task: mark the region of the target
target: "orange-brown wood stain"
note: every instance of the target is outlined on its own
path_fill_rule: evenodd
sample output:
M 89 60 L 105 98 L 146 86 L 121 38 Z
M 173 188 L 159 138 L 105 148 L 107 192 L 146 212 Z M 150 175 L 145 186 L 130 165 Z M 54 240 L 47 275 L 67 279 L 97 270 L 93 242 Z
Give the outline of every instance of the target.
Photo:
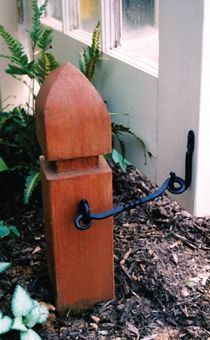
M 113 218 L 93 222 L 93 226 L 84 232 L 76 229 L 74 221 L 77 214 L 80 200 L 84 198 L 88 200 L 93 212 L 101 212 L 112 208 L 112 175 L 111 170 L 101 154 L 111 152 L 111 126 L 109 114 L 100 96 L 83 75 L 70 64 L 66 64 L 51 73 L 44 83 L 38 95 L 36 105 L 36 121 L 39 141 L 44 155 L 40 157 L 41 170 L 44 214 L 47 245 L 47 254 L 50 277 L 55 290 L 57 311 L 63 312 L 68 309 L 86 309 L 101 301 L 112 299 L 114 295 L 113 239 Z

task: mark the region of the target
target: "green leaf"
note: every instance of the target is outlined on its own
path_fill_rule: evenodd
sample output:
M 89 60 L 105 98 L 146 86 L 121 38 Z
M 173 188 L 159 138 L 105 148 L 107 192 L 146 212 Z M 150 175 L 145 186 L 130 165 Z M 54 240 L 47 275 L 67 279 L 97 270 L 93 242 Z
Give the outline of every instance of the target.
M 12 319 L 10 317 L 6 316 L 3 317 L 3 315 L 1 311 L 0 313 L 0 334 L 4 334 L 10 331 L 10 330 L 12 326 Z
M 10 117 L 9 113 L 7 112 L 1 112 L 0 115 L 0 127 L 1 129 Z
M 37 301 L 33 300 L 33 305 L 34 305 L 30 312 L 26 315 L 24 319 L 24 323 L 28 328 L 32 328 L 37 322 L 38 324 L 38 322 L 40 318 L 40 312 L 39 303 Z
M 112 157 L 113 161 L 117 164 L 119 164 L 119 165 L 124 172 L 126 172 L 126 169 L 127 165 L 131 165 L 131 164 L 126 158 L 122 158 L 124 157 L 115 149 L 113 149 L 112 153 Z
M 24 75 L 28 74 L 28 70 L 18 67 L 12 65 L 8 65 L 8 69 L 5 71 L 9 74 L 16 75 Z
M 146 165 L 146 156 L 148 155 L 150 157 L 152 156 L 150 152 L 148 151 L 146 146 L 143 140 L 133 133 L 129 128 L 124 126 L 120 124 L 115 124 L 117 123 L 112 122 L 112 131 L 114 135 L 118 135 L 122 133 L 127 133 L 132 136 L 133 136 L 136 141 L 137 141 L 139 148 L 141 148 L 142 149 L 144 153 L 145 163 Z
M 55 69 L 61 65 L 59 64 L 51 53 L 42 51 L 41 55 L 38 59 L 34 66 L 35 74 L 36 74 L 36 78 L 40 85 L 41 84 L 42 84 L 46 77 Z
M 101 54 L 100 49 L 100 38 L 101 34 L 100 27 L 100 22 L 98 22 L 96 26 L 92 35 L 92 44 L 86 48 L 84 48 L 80 51 L 79 64 L 80 71 L 85 75 L 88 80 L 91 80 L 93 76 L 95 71 L 95 67 L 97 62 L 100 58 Z
M 30 329 L 26 332 L 21 332 L 20 335 L 20 340 L 42 340 L 41 338 L 34 330 Z
M 13 314 L 15 317 L 24 316 L 28 314 L 34 306 L 33 301 L 30 296 L 28 292 L 20 286 L 18 284 L 13 295 L 11 303 L 11 307 Z
M 30 312 L 24 318 L 24 323 L 28 328 L 32 328 L 35 324 L 40 323 L 44 323 L 47 319 L 49 315 L 49 312 L 46 306 L 42 304 L 35 300 L 33 300 L 34 306 Z
M 9 268 L 10 268 L 11 264 L 12 263 L 6 262 L 0 262 L 0 273 L 4 272 L 5 271 Z
M 35 171 L 32 172 L 27 176 L 25 184 L 24 197 L 24 204 L 28 204 L 32 194 L 34 190 L 39 183 L 41 178 L 40 173 L 40 172 L 35 170 Z
M 0 221 L 0 238 L 3 238 L 9 235 L 11 232 L 15 235 L 19 237 L 20 235 L 19 231 L 18 230 L 15 226 L 11 225 L 6 225 L 4 221 Z
M 27 331 L 27 327 L 23 324 L 23 320 L 22 316 L 21 316 L 14 318 L 14 320 L 12 326 L 13 331 L 14 330 L 23 331 Z
M 0 238 L 3 238 L 9 235 L 10 233 L 10 228 L 8 226 L 0 225 Z
M 6 164 L 2 158 L 0 156 L 0 172 L 1 172 L 9 170 L 8 166 Z
M 20 237 L 20 233 L 16 227 L 14 226 L 9 226 L 10 230 L 15 236 Z
M 8 48 L 12 54 L 11 58 L 20 65 L 27 64 L 28 60 L 28 58 L 26 54 L 24 52 L 24 48 L 22 44 L 17 40 L 8 32 L 6 30 L 1 24 L 0 27 L 0 34 L 3 39 L 5 42 Z
M 53 38 L 52 37 L 52 29 L 47 28 L 47 30 L 46 28 L 40 37 L 39 36 L 39 41 L 37 43 L 38 47 L 39 47 L 44 50 L 46 51 L 48 47 L 49 48 Z
M 80 51 L 79 56 L 80 56 L 79 59 L 79 67 L 81 72 L 85 75 L 86 71 L 86 65 L 84 52 L 84 48 Z

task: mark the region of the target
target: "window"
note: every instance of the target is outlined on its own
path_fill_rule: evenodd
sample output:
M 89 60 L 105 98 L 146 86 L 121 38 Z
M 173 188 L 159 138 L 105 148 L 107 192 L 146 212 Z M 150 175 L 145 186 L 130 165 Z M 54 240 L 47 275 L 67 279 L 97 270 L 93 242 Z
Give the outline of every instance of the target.
M 132 65 L 142 68 L 142 64 L 146 65 L 146 71 L 153 72 L 157 73 L 159 39 L 158 38 L 158 22 L 159 0 L 49 0 L 47 15 L 45 19 L 47 24 L 55 28 L 62 30 L 67 34 L 87 44 L 91 42 L 91 35 L 98 21 L 100 20 L 102 29 L 102 47 L 103 51 Z
M 57 30 L 62 30 L 63 26 L 62 4 L 62 2 L 64 0 L 50 0 L 48 1 L 47 10 L 43 19 L 43 23 Z M 39 0 L 40 5 L 42 5 L 43 4 L 45 0 Z
M 61 0 L 50 0 L 49 2 L 47 15 L 57 20 L 62 21 L 62 7 Z
M 159 10 L 159 0 L 115 0 L 110 11 L 112 13 L 113 11 L 111 22 L 114 22 L 112 32 L 111 42 L 109 48 L 111 48 L 111 54 L 131 64 L 157 76 L 158 70 L 159 46 L 158 24 Z
M 121 45 L 132 54 L 138 57 L 144 57 L 156 61 L 158 60 L 158 32 L 156 11 L 155 0 L 122 0 L 122 28 L 120 44 Z
M 79 25 L 81 29 L 90 33 L 92 33 L 100 17 L 100 1 L 98 0 L 80 0 L 80 6 L 79 10 L 80 16 L 80 25 Z
M 100 13 L 101 11 L 100 7 L 101 3 L 101 0 L 62 0 L 63 18 L 63 23 L 64 33 L 65 33 L 87 44 L 91 42 L 92 33 L 96 25 L 99 20 L 101 21 L 101 17 Z

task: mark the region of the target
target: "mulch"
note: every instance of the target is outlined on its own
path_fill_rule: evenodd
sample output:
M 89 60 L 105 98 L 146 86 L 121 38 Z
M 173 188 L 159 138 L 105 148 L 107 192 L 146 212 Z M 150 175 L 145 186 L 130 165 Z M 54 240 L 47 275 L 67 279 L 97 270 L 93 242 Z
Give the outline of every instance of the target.
M 72 314 L 68 312 L 62 317 L 53 311 L 54 297 L 47 272 L 46 255 L 46 247 L 41 202 L 39 195 L 32 201 L 30 206 L 24 207 L 17 198 L 15 204 L 5 207 L 0 213 L 0 219 L 4 219 L 9 223 L 17 226 L 21 234 L 19 238 L 11 237 L 0 240 L 0 261 L 12 261 L 12 267 L 0 277 L 0 288 L 1 310 L 9 313 L 11 296 L 17 283 L 27 288 L 33 298 L 48 303 L 51 310 L 50 317 L 47 323 L 36 328 L 42 339 L 98 339 L 102 340 L 115 339 L 167 340 L 172 339 L 210 339 L 210 296 L 209 283 L 210 236 L 209 232 L 210 222 L 210 217 L 202 218 L 192 217 L 165 193 L 161 198 L 119 215 L 115 219 L 115 272 L 116 296 L 114 300 L 98 304 L 90 310 L 79 314 Z M 117 168 L 113 169 L 114 199 L 114 205 L 146 195 L 154 191 L 155 186 L 134 167 L 128 167 L 127 173 L 123 173 Z M 2 339 L 20 339 L 16 332 L 6 335 Z

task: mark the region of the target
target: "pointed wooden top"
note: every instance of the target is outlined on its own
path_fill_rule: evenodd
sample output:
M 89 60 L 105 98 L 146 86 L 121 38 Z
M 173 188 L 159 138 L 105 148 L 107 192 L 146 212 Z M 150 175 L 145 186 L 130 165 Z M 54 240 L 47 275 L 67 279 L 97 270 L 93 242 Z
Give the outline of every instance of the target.
M 101 97 L 91 83 L 71 64 L 67 63 L 54 70 L 45 80 L 38 94 L 36 101 L 36 122 L 38 139 L 45 157 L 48 161 L 70 159 L 82 157 L 96 156 L 107 153 L 111 151 L 111 125 L 110 116 L 104 103 Z

